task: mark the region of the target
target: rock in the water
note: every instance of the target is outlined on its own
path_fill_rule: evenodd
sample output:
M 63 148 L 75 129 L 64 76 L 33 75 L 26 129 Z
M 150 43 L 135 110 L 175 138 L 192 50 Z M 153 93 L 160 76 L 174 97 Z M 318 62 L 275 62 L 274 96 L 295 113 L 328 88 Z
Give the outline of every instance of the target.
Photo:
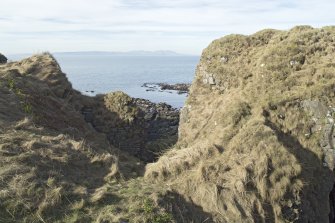
M 146 91 L 157 91 L 162 92 L 168 90 L 178 91 L 176 92 L 179 94 L 186 94 L 189 92 L 190 84 L 182 83 L 173 84 L 161 83 L 145 83 L 141 86 L 147 88 Z M 174 93 L 171 91 L 166 91 L 169 93 Z

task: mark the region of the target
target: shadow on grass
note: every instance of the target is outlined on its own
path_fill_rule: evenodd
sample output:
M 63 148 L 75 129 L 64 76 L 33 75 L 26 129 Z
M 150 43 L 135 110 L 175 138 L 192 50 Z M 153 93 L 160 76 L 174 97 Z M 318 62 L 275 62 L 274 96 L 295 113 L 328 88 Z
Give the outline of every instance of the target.
M 172 191 L 173 192 L 168 192 L 162 199 L 162 203 L 160 204 L 159 205 L 165 208 L 168 212 L 173 214 L 174 219 L 179 223 L 210 223 L 214 222 L 211 215 L 203 210 L 201 207 L 195 204 L 191 201 L 187 201 L 184 197 L 176 192 Z
M 293 210 L 293 208 L 297 208 L 299 211 L 299 222 L 314 222 L 322 219 L 326 221 L 328 214 L 330 217 L 332 212 L 333 214 L 335 210 L 329 210 L 329 195 L 332 189 L 332 185 L 334 184 L 334 173 L 328 167 L 324 167 L 322 162 L 317 155 L 310 150 L 302 145 L 297 138 L 290 134 L 282 131 L 277 125 L 267 118 L 266 119 L 265 125 L 271 128 L 276 135 L 279 142 L 286 148 L 289 153 L 293 154 L 300 164 L 302 168 L 299 178 L 301 178 L 304 183 L 300 196 L 301 196 L 302 203 L 297 207 L 284 207 L 282 211 L 284 218 L 290 221 L 295 219 L 298 215 Z M 330 222 L 333 222 L 333 218 Z

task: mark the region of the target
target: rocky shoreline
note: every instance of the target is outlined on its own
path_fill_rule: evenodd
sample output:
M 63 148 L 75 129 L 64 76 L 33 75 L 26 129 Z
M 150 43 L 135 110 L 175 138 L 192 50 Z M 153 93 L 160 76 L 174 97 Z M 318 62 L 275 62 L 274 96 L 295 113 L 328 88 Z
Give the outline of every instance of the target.
M 166 83 L 145 83 L 140 87 L 144 87 L 147 88 L 146 91 L 159 91 L 161 92 L 166 91 L 170 93 L 173 93 L 173 91 L 177 91 L 178 94 L 188 94 L 191 84 L 185 83 L 168 84 Z

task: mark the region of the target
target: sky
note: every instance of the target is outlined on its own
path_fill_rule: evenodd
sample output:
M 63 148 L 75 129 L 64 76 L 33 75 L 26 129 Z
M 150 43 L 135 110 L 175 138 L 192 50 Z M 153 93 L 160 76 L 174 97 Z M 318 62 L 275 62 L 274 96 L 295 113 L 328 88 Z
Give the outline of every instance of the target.
M 334 25 L 335 19 L 335 0 L 214 0 L 1 0 L 0 7 L 0 52 L 7 54 L 51 52 L 95 51 L 170 50 L 181 53 L 195 55 L 200 55 L 201 51 L 213 40 L 232 33 L 245 34 L 251 34 L 266 28 L 282 29 L 286 30 L 296 25 L 310 25 L 314 27 L 320 27 L 328 25 Z

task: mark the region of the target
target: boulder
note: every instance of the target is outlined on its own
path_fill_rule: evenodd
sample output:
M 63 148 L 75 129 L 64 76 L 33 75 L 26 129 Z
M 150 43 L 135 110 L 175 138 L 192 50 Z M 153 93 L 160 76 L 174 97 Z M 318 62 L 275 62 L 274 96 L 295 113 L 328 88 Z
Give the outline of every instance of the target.
M 0 64 L 4 64 L 7 63 L 8 60 L 7 57 L 6 57 L 2 54 L 0 52 Z

